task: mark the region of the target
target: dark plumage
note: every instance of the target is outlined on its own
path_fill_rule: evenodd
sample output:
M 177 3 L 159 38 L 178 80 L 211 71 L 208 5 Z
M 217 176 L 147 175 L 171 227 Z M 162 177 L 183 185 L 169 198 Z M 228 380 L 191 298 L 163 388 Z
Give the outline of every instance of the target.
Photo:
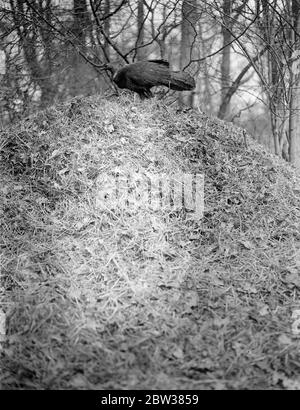
M 170 70 L 168 61 L 162 60 L 150 60 L 148 61 L 142 61 L 124 66 L 124 67 L 114 73 L 113 80 L 119 88 L 131 90 L 139 94 L 142 99 L 152 97 L 151 88 L 155 86 L 165 86 L 173 90 L 179 91 L 192 90 L 195 86 L 195 80 L 187 73 L 180 71 L 174 71 Z

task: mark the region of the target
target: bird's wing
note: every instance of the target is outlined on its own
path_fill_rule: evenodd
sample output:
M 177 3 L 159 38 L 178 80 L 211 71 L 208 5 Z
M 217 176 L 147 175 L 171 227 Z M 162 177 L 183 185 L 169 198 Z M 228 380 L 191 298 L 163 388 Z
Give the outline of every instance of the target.
M 150 62 L 163 65 L 169 67 L 169 62 L 165 60 L 161 59 L 154 59 L 152 60 L 148 60 L 148 62 Z
M 151 62 L 147 61 L 148 62 L 143 62 L 137 63 L 128 67 L 126 71 L 127 78 L 131 81 L 131 83 L 135 84 L 141 87 L 150 88 L 154 86 L 161 85 L 167 85 L 170 80 L 170 72 L 167 66 L 162 64 L 156 64 L 155 62 Z

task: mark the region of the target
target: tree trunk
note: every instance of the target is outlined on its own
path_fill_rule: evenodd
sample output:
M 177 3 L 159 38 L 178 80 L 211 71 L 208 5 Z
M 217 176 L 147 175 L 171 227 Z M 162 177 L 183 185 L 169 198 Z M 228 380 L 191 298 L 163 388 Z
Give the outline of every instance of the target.
M 223 0 L 223 23 L 222 27 L 223 45 L 221 68 L 221 102 L 218 117 L 222 119 L 226 118 L 229 112 L 230 108 L 230 100 L 226 99 L 230 85 L 231 63 L 230 59 L 231 51 L 231 47 L 230 43 L 232 39 L 230 28 L 232 27 L 231 18 L 232 4 L 232 0 Z
M 138 0 L 138 6 L 137 27 L 137 40 L 136 45 L 137 49 L 136 52 L 136 56 L 138 61 L 143 60 L 145 57 L 145 49 L 146 48 L 142 47 L 144 43 L 144 36 L 145 32 L 144 27 L 144 0 Z
M 295 70 L 293 83 L 291 91 L 290 114 L 290 127 L 289 156 L 290 162 L 294 164 L 300 170 L 300 70 Z M 294 28 L 296 33 L 300 33 L 300 6 L 298 0 L 293 0 L 293 6 Z M 295 39 L 295 44 L 294 51 L 300 53 L 300 42 L 299 35 L 296 34 Z
M 87 27 L 89 22 L 86 0 L 73 0 L 73 24 L 72 31 L 74 35 L 74 42 L 76 43 L 83 49 L 85 48 L 86 30 Z
M 30 76 L 33 82 L 38 85 L 41 91 L 40 106 L 44 108 L 52 104 L 57 91 L 57 87 L 53 81 L 53 65 L 54 61 L 53 50 L 53 34 L 49 32 L 48 26 L 43 20 L 39 25 L 37 22 L 37 11 L 47 22 L 51 22 L 51 2 L 48 0 L 42 5 L 35 4 L 30 7 L 21 0 L 14 2 L 11 0 L 10 4 L 24 56 L 25 61 L 30 73 Z M 40 38 L 42 38 L 43 49 L 41 54 L 41 43 Z
M 86 62 L 83 60 L 78 51 L 85 52 L 86 46 L 86 42 L 87 28 L 89 24 L 89 18 L 86 0 L 73 0 L 73 19 L 72 28 L 73 38 L 73 43 L 76 44 L 76 48 L 70 47 L 70 56 L 69 63 L 71 67 L 69 71 L 70 75 L 69 79 L 70 79 L 68 86 L 69 88 L 69 92 L 71 96 L 76 96 L 84 93 L 86 82 L 86 72 L 89 68 L 87 66 Z
M 110 18 L 105 18 L 105 15 L 106 16 L 108 16 L 110 12 L 110 0 L 105 0 L 104 9 L 104 15 L 105 20 L 104 21 L 104 29 L 105 33 L 109 38 L 110 34 Z M 108 42 L 106 38 L 104 40 L 104 52 L 106 60 L 106 61 L 110 61 L 110 47 Z
M 163 18 L 163 22 L 164 22 L 161 29 L 161 35 L 157 40 L 158 43 L 160 48 L 160 57 L 163 59 L 169 60 L 168 59 L 166 42 L 167 34 L 167 26 L 166 28 L 167 20 L 167 7 L 164 3 L 162 13 Z M 152 28 L 153 38 L 155 34 L 154 27 L 154 18 L 152 21 Z
M 183 0 L 182 7 L 182 14 L 181 37 L 181 46 L 180 63 L 181 69 L 185 69 L 190 63 L 195 53 L 195 43 L 197 35 L 197 22 L 199 17 L 197 13 L 197 0 Z M 193 92 L 189 92 L 187 93 L 181 93 L 179 100 L 180 105 L 184 105 L 193 106 Z

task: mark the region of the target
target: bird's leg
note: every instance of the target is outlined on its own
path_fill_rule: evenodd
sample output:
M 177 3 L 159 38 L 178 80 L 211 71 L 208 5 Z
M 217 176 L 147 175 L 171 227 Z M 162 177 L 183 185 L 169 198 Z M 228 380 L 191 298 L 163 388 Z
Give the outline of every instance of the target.
M 152 91 L 151 93 L 150 89 L 145 89 L 143 92 L 143 99 L 152 98 L 153 96 Z
M 153 96 L 153 95 L 150 90 L 150 89 L 143 88 L 145 89 L 141 89 L 137 91 L 136 89 L 136 91 L 139 95 L 141 99 L 142 100 L 150 98 L 154 97 Z
M 147 90 L 147 97 L 149 98 L 153 98 L 153 95 L 151 91 L 149 90 L 151 89 Z

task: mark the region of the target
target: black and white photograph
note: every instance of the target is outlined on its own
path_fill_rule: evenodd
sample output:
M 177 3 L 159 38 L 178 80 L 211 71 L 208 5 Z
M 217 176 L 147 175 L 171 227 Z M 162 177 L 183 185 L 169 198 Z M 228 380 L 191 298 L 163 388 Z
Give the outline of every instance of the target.
M 114 407 L 181 406 L 195 408 L 204 406 L 203 391 L 300 390 L 300 0 L 0 0 L 0 391 L 93 391 L 82 403 L 85 409 Z M 22 407 L 32 401 L 25 396 Z M 73 396 L 72 408 L 80 404 Z

